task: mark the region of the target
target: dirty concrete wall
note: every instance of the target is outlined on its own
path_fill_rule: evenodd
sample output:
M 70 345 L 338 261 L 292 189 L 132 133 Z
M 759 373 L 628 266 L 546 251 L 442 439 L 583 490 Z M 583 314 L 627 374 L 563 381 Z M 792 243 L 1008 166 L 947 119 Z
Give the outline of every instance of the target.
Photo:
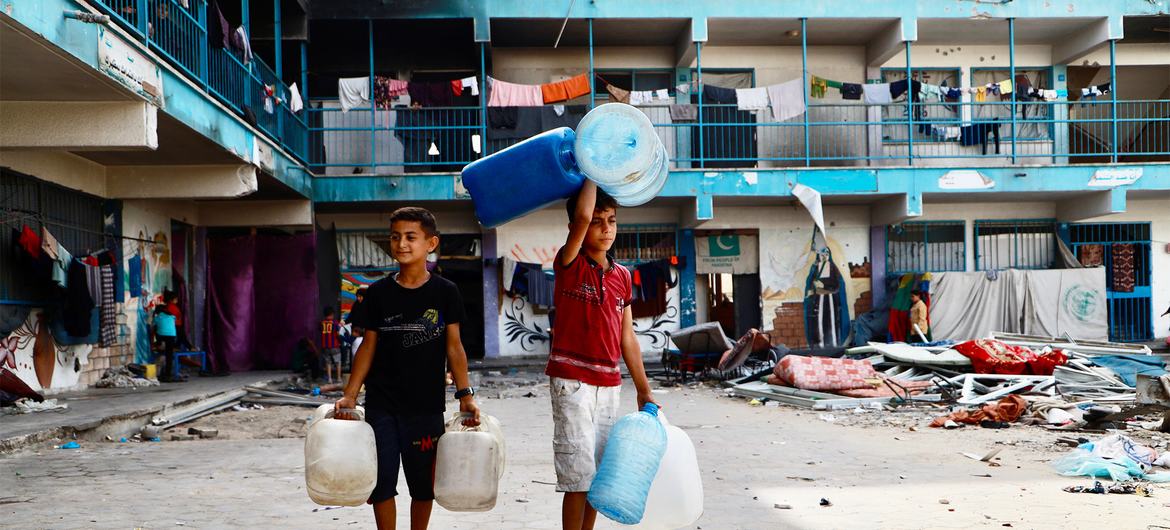
M 551 268 L 556 255 L 568 235 L 567 216 L 562 203 L 497 228 L 496 233 L 498 255 L 523 262 L 540 263 L 546 268 Z M 524 298 L 514 298 L 499 292 L 499 356 L 547 355 L 550 346 L 546 331 L 549 326 L 548 315 L 541 310 L 535 310 Z M 666 333 L 679 330 L 680 289 L 676 286 L 667 293 L 668 311 L 660 316 L 635 320 L 634 325 L 644 356 L 656 358 L 667 344 Z M 619 210 L 619 225 L 636 223 L 675 224 L 678 220 L 678 213 L 676 209 L 645 207 Z

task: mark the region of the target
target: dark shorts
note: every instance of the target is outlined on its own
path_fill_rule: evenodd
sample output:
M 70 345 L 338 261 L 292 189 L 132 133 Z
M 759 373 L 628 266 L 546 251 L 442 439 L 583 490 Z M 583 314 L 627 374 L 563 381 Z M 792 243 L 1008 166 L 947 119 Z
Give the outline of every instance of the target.
M 366 420 L 374 430 L 378 459 L 378 477 L 377 484 L 370 497 L 370 502 L 377 503 L 393 498 L 398 494 L 397 489 L 400 461 L 404 471 L 411 499 L 419 501 L 434 500 L 433 488 L 437 441 L 445 430 L 443 413 L 419 415 L 398 415 L 371 408 L 366 411 Z

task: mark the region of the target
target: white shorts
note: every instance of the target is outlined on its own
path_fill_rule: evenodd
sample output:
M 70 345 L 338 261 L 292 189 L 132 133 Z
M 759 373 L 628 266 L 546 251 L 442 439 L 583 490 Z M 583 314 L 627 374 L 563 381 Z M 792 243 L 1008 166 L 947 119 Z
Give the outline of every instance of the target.
M 583 383 L 577 380 L 551 377 L 550 385 L 554 424 L 554 462 L 557 478 L 557 492 L 585 492 L 589 490 L 605 447 L 609 432 L 618 418 L 621 386 L 601 387 Z

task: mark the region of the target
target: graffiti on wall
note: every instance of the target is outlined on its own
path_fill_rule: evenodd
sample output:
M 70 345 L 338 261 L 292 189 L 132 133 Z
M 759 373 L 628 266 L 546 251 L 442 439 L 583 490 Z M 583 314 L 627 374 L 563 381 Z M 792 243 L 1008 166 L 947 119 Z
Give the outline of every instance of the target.
M 505 305 L 502 322 L 504 338 L 508 344 L 518 347 L 526 353 L 547 353 L 551 337 L 547 331 L 548 325 L 547 317 L 543 318 L 544 326 L 540 325 L 538 316 L 533 313 L 528 302 L 523 297 L 511 297 L 504 300 Z
M 77 385 L 83 368 L 89 364 L 88 357 L 93 350 L 93 345 L 81 345 L 67 346 L 58 344 L 51 333 L 48 318 L 43 310 L 36 309 L 30 312 L 26 321 L 0 342 L 0 370 L 9 370 L 33 390 L 40 390 L 70 388 Z
M 649 349 L 660 350 L 669 347 L 669 333 L 679 329 L 679 304 L 668 297 L 667 302 L 667 311 L 661 315 L 634 320 L 634 327 L 635 333 L 644 350 Z
M 341 274 L 341 287 L 339 316 L 343 322 L 347 320 L 356 300 L 356 294 L 358 290 L 367 288 L 374 283 L 385 277 L 385 272 L 347 272 Z

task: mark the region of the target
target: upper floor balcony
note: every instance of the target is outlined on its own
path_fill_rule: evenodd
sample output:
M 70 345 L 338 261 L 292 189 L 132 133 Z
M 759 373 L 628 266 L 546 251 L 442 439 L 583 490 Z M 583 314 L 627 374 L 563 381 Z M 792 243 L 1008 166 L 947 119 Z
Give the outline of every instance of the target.
M 326 20 L 311 22 L 313 34 L 338 36 L 315 41 L 310 53 L 311 100 L 307 106 L 310 168 L 319 176 L 455 173 L 464 165 L 550 128 L 575 124 L 585 112 L 631 90 L 648 96 L 633 103 L 647 115 L 664 141 L 674 169 L 819 167 L 982 166 L 1170 161 L 1170 33 L 1170 16 L 1121 18 L 1123 32 L 1109 32 L 1109 21 L 1098 18 L 960 19 L 917 19 L 911 26 L 896 18 L 706 19 L 701 36 L 691 19 L 491 19 L 489 41 L 474 42 L 475 22 L 466 19 Z M 372 95 L 376 79 L 416 82 L 418 89 L 471 76 L 481 91 L 461 90 L 443 98 L 402 96 L 364 100 L 345 111 L 338 99 L 338 79 L 363 79 Z M 495 106 L 489 95 L 498 81 L 532 86 L 581 75 L 591 80 L 588 94 L 554 104 L 523 107 Z M 740 101 L 735 89 L 771 88 L 773 92 L 756 102 Z M 906 88 L 868 98 L 855 93 L 898 83 Z M 1009 93 L 993 92 L 1006 81 L 1016 89 Z

